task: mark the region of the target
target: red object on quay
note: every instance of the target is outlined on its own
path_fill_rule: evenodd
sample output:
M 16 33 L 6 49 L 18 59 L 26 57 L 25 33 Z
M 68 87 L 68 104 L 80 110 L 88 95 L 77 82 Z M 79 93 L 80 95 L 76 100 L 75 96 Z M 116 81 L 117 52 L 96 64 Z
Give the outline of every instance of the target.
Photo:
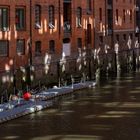
M 24 100 L 29 100 L 31 97 L 31 93 L 30 92 L 26 92 L 23 96 Z

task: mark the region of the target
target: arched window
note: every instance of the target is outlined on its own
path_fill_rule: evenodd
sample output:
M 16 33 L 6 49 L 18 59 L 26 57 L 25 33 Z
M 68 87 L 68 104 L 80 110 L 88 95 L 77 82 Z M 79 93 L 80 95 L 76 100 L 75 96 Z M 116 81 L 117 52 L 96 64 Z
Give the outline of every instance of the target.
M 35 56 L 40 56 L 41 54 L 41 41 L 36 41 L 35 44 Z
M 83 8 L 79 7 L 77 9 L 77 27 L 82 27 L 82 9 Z
M 36 29 L 41 28 L 41 6 L 39 5 L 35 5 L 35 28 L 38 28 Z
M 82 48 L 82 38 L 77 38 L 77 46 L 78 48 Z
M 87 0 L 87 13 L 90 14 L 92 9 L 92 8 L 91 5 L 92 7 L 91 1 L 92 0 Z
M 55 52 L 55 41 L 54 40 L 50 40 L 49 43 L 49 52 L 50 54 L 54 54 Z
M 49 28 L 53 29 L 55 25 L 54 12 L 54 7 L 55 6 L 51 5 L 49 7 Z

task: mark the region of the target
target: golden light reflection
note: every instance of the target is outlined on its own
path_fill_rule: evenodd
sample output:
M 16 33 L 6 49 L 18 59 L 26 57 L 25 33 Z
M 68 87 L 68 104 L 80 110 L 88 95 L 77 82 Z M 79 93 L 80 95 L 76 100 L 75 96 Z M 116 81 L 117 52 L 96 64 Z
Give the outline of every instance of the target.
M 108 86 L 104 86 L 103 89 L 108 89 L 114 87 L 111 85 L 106 85 Z
M 89 22 L 91 25 L 91 29 L 93 29 L 93 23 L 92 25 L 93 21 L 93 20 L 90 16 L 89 18 Z
M 66 101 L 62 103 L 62 106 L 68 106 L 74 103 L 70 101 Z
M 63 15 L 61 15 L 61 28 L 65 27 L 64 26 L 63 19 Z
M 89 125 L 88 127 L 93 129 L 94 130 L 111 130 L 112 128 L 112 126 L 106 125 L 102 125 L 98 124 L 100 125 Z
M 113 102 L 109 103 L 103 103 L 102 106 L 107 107 L 112 107 L 125 108 L 140 108 L 140 103 L 130 102 L 123 102 L 125 103 L 119 102 Z M 98 106 L 98 103 L 97 104 Z
M 140 90 L 131 90 L 133 91 L 129 91 L 129 93 L 136 94 L 134 93 L 140 94 Z
M 104 114 L 96 116 L 99 118 L 116 118 L 129 117 L 133 117 L 136 113 L 135 112 L 125 111 L 109 111 Z
M 47 32 L 47 20 L 45 18 L 44 23 L 44 31 Z
M 83 25 L 84 29 L 88 30 L 87 29 L 87 23 L 88 25 L 87 19 L 84 19 L 83 21 L 84 25 L 83 23 L 84 27 Z
M 21 136 L 12 135 L 11 136 L 7 136 L 3 138 L 5 139 L 19 139 L 20 137 Z
M 17 37 L 17 31 L 16 30 L 14 31 L 15 35 L 15 40 Z
M 46 111 L 48 112 L 47 113 L 51 114 L 55 114 L 58 113 L 58 109 L 50 109 Z
M 98 118 L 122 118 L 124 116 L 122 115 L 99 115 Z
M 11 40 L 11 31 L 9 31 L 8 34 L 8 40 Z
M 96 136 L 92 135 L 49 135 L 47 136 L 37 137 L 30 139 L 33 140 L 47 140 L 47 139 L 51 140 L 55 139 L 68 140 L 102 140 L 102 136 L 98 136 L 94 135 Z
M 43 34 L 43 24 L 41 20 L 41 28 L 39 30 L 39 34 Z
M 87 119 L 92 119 L 96 117 L 98 115 L 88 115 L 83 118 Z
M 4 38 L 3 37 L 1 30 L 0 33 L 0 39 Z
M 8 36 L 8 32 L 5 32 L 4 34 L 4 38 L 7 38 Z
M 125 108 L 123 107 L 128 108 L 140 108 L 140 103 L 130 102 L 127 102 L 123 103 L 124 104 L 117 106 L 120 108 Z
M 13 65 L 14 62 L 13 59 L 10 59 L 9 62 L 10 65 Z
M 105 113 L 107 114 L 114 115 L 119 115 L 117 114 L 122 115 L 134 115 L 135 113 L 134 112 L 126 111 L 109 111 Z
M 55 32 L 59 29 L 57 29 L 58 25 L 57 27 L 58 22 L 56 18 L 55 21 L 55 27 L 53 31 L 54 32 Z
M 10 70 L 10 66 L 7 64 L 5 64 L 5 70 L 8 71 Z
M 99 31 L 102 32 L 103 30 L 103 23 L 101 21 L 99 24 Z
M 51 57 L 52 56 L 46 53 L 44 60 L 44 66 L 45 64 L 44 70 L 45 68 L 45 73 L 48 74 L 50 67 Z
M 2 75 L 2 83 L 11 82 L 13 82 L 13 76 L 8 75 L 4 75 L 3 77 Z
M 140 87 L 136 87 L 135 90 L 140 90 Z M 139 92 L 140 94 L 140 91 Z

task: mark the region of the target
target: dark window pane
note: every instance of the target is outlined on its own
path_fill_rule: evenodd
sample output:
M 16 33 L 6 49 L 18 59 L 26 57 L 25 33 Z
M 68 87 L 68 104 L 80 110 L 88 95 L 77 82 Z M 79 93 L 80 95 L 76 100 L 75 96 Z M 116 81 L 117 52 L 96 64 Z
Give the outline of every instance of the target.
M 82 27 L 82 9 L 83 8 L 79 7 L 77 9 L 77 27 Z
M 82 38 L 78 38 L 77 41 L 77 46 L 78 48 L 82 48 Z
M 41 28 L 41 6 L 40 5 L 36 5 L 35 8 L 35 28 L 38 28 L 36 29 Z
M 54 6 L 50 5 L 52 6 L 49 6 L 49 28 L 54 28 L 55 24 L 54 17 Z
M 9 26 L 9 19 L 8 21 L 9 17 L 9 9 L 7 8 L 0 8 L 0 30 L 5 31 L 7 31 Z
M 17 49 L 16 47 L 17 51 L 17 54 L 21 55 L 25 54 L 25 40 L 23 39 L 18 39 L 17 42 Z
M 49 43 L 49 52 L 52 53 L 50 54 L 55 53 L 55 41 L 53 40 L 52 39 Z
M 8 56 L 8 53 L 9 45 L 8 41 L 0 40 L 0 56 Z
M 35 44 L 35 54 L 36 56 L 40 56 L 41 54 L 41 41 L 36 41 Z
M 16 11 L 16 29 L 19 30 L 23 30 L 25 27 L 25 9 L 23 8 L 17 8 Z

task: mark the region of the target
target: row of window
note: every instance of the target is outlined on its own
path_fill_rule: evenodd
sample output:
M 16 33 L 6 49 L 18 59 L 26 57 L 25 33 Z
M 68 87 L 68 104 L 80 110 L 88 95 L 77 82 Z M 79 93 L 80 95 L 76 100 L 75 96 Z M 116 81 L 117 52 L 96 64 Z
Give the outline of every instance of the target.
M 0 40 L 0 56 L 8 56 L 9 54 L 9 41 L 5 40 Z M 16 51 L 18 55 L 24 55 L 25 53 L 25 39 L 17 39 L 16 46 Z M 41 41 L 36 41 L 35 44 L 35 56 L 39 56 L 41 55 L 42 45 Z M 55 47 L 55 42 L 54 40 L 50 40 L 49 43 L 49 52 L 50 54 L 54 54 L 56 50 Z M 78 48 L 82 48 L 82 38 L 77 38 L 77 46 Z
M 39 5 L 35 5 L 35 28 L 37 29 L 41 28 L 41 12 L 42 14 L 41 10 L 41 6 Z M 53 5 L 50 5 L 49 8 L 48 13 L 49 11 L 49 28 L 54 28 L 55 26 L 55 9 Z
M 130 18 L 130 22 L 132 22 L 132 10 L 130 9 L 129 11 L 124 9 L 123 10 L 123 21 L 125 24 L 126 18 L 126 14 L 129 13 L 129 18 L 130 16 L 129 20 Z M 102 15 L 103 16 L 102 12 L 102 8 L 99 8 L 99 19 L 101 23 L 102 19 Z M 119 19 L 119 11 L 120 10 L 116 9 L 116 20 L 118 23 Z
M 123 20 L 125 23 L 126 19 L 126 14 L 129 13 L 129 19 L 131 23 L 132 21 L 132 10 L 130 9 L 129 11 L 124 9 L 123 10 Z M 119 21 L 119 11 L 120 10 L 116 9 L 116 20 Z
M 25 8 L 19 7 L 21 8 L 16 8 L 15 13 L 15 22 L 16 28 L 17 30 L 21 30 L 25 29 Z M 7 31 L 9 28 L 9 9 L 10 8 L 6 7 L 1 8 L 0 6 L 0 30 L 5 31 Z
M 103 42 L 103 36 L 99 36 L 99 44 L 101 44 L 102 46 Z M 116 36 L 116 41 L 119 42 L 120 40 L 120 35 L 118 33 Z M 125 42 L 127 39 L 127 35 L 125 34 L 123 34 L 122 37 Z M 130 32 L 129 36 L 128 40 L 129 39 L 133 40 L 133 34 L 131 33 Z
M 26 22 L 25 24 L 26 19 L 25 12 L 25 7 L 18 7 L 17 9 L 16 7 L 15 14 L 15 20 L 16 30 L 25 30 Z M 7 7 L 0 7 L 0 30 L 5 31 L 9 30 L 9 8 Z M 36 29 L 41 28 L 41 6 L 39 5 L 35 5 L 35 27 Z M 50 5 L 49 8 L 48 13 L 49 11 L 49 28 L 54 28 L 55 26 L 55 7 L 52 5 Z M 81 27 L 82 21 L 82 9 L 83 8 L 79 7 L 77 9 L 77 26 L 80 27 Z
M 8 56 L 9 54 L 9 41 L 5 40 L 0 40 L 0 56 Z M 17 39 L 16 44 L 16 51 L 18 55 L 24 55 L 25 53 L 25 39 Z M 37 56 L 41 54 L 41 41 L 36 41 L 35 44 L 35 56 Z M 51 53 L 55 53 L 55 42 L 54 40 L 50 40 L 49 45 L 49 52 Z
M 132 3 L 132 0 L 122 0 L 124 2 L 128 2 L 129 1 L 129 3 Z M 116 2 L 119 2 L 119 0 L 116 0 Z
M 35 28 L 41 28 L 41 6 L 40 5 L 36 5 L 35 8 Z M 49 28 L 54 28 L 55 26 L 55 7 L 52 5 L 50 5 L 49 8 Z M 76 11 L 76 17 L 77 15 L 76 22 L 77 27 L 82 27 L 82 8 L 80 7 L 78 7 Z M 89 8 L 91 8 L 90 6 Z M 68 14 L 67 16 L 69 16 Z M 66 22 L 68 22 L 67 20 Z
M 0 40 L 0 56 L 8 56 L 9 52 L 9 41 L 5 40 Z M 24 55 L 25 53 L 25 40 L 23 39 L 17 39 L 16 46 L 16 48 L 17 54 Z

